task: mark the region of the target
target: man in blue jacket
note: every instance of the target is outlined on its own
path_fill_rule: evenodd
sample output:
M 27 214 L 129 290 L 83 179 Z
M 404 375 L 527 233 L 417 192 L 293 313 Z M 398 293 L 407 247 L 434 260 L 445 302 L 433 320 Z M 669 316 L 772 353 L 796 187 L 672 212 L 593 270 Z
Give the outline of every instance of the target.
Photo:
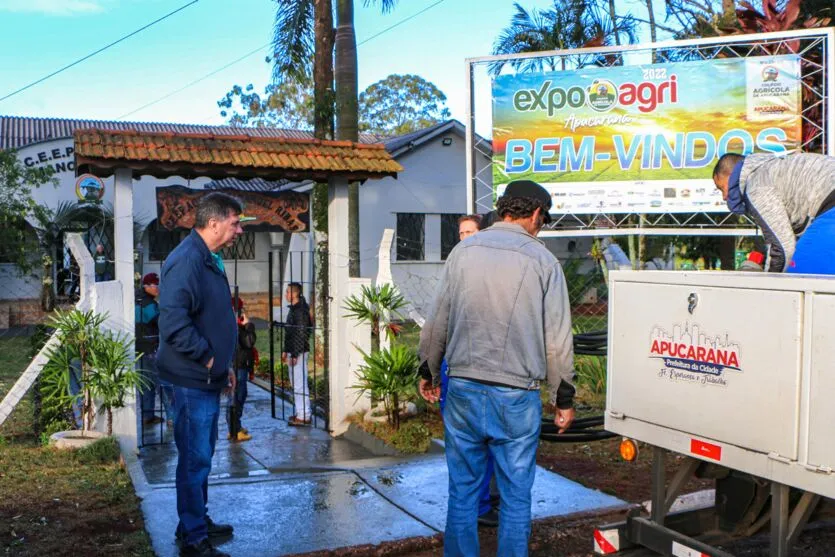
M 217 437 L 221 391 L 231 383 L 234 390 L 235 375 L 231 369 L 237 343 L 237 321 L 230 301 L 230 288 L 219 252 L 222 248 L 231 246 L 243 232 L 240 224 L 241 204 L 236 198 L 220 193 L 211 193 L 197 202 L 195 228 L 171 253 L 162 268 L 159 324 L 160 340 L 157 361 L 161 379 L 174 385 L 174 433 L 178 454 L 176 477 L 177 505 L 179 520 L 176 535 L 181 544 L 180 556 L 223 557 L 228 555 L 214 548 L 209 539 L 232 535 L 233 526 L 214 523 L 207 514 L 208 480 Z

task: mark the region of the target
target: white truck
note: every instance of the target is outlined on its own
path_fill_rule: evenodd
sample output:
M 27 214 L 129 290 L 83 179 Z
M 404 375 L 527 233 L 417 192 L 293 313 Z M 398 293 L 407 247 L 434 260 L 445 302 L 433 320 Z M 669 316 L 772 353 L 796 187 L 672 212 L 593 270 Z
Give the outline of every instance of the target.
M 771 523 L 771 556 L 786 557 L 794 540 L 822 498 L 835 498 L 835 278 L 753 273 L 615 271 L 609 277 L 608 387 L 604 429 L 653 446 L 652 510 L 649 517 L 631 516 L 623 523 L 601 527 L 595 533 L 595 549 L 598 554 L 610 554 L 638 545 L 676 557 L 727 556 L 701 537 L 707 532 L 749 535 Z M 677 515 L 667 514 L 681 487 L 695 473 L 717 480 L 715 506 Z M 672 479 L 665 478 L 665 458 L 669 452 L 689 457 Z

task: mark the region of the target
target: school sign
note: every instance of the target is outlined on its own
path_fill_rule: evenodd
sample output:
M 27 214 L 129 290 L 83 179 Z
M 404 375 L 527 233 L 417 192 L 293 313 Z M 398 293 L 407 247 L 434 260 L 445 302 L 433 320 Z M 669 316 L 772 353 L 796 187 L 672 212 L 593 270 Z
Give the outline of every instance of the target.
M 712 170 L 717 158 L 726 152 L 783 152 L 799 148 L 801 141 L 801 89 L 799 56 L 791 55 L 600 68 L 594 67 L 572 71 L 499 76 L 493 83 L 493 181 L 499 196 L 509 181 L 522 178 L 537 180 L 553 193 L 553 213 L 626 213 L 723 212 L 727 210 L 712 181 Z

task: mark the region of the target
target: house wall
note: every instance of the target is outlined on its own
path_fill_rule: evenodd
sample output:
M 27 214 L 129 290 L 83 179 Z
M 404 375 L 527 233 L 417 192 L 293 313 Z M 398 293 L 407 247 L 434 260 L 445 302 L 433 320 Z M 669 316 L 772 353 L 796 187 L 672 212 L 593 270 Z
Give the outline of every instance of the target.
M 52 166 L 56 171 L 57 186 L 47 185 L 33 191 L 33 198 L 40 204 L 54 209 L 62 202 L 74 202 L 78 200 L 75 190 L 76 179 L 73 155 L 73 138 L 69 137 L 33 144 L 20 149 L 17 157 L 26 167 L 37 167 Z M 250 260 L 239 260 L 237 267 L 237 283 L 243 298 L 253 300 L 251 316 L 267 318 L 269 313 L 267 306 L 268 278 L 268 253 L 272 249 L 269 232 L 256 232 L 255 237 L 255 258 Z M 188 179 L 176 176 L 163 179 L 147 176 L 134 177 L 133 197 L 134 209 L 134 219 L 146 227 L 157 217 L 156 188 L 177 185 L 202 190 L 211 179 L 206 178 Z M 6 285 L 0 289 L 0 300 L 34 299 L 40 296 L 40 277 L 22 277 L 16 274 L 16 266 L 0 263 L 0 284 Z M 161 262 L 149 258 L 150 243 L 147 229 L 141 237 L 142 255 L 141 273 L 155 272 L 159 273 Z M 103 203 L 111 206 L 113 201 L 113 176 L 102 180 L 105 186 Z M 227 275 L 232 286 L 235 282 L 235 264 L 227 261 Z M 294 249 L 305 249 L 306 239 L 300 244 L 294 244 Z
M 424 307 L 434 289 L 428 286 L 435 284 L 443 266 L 441 258 L 440 213 L 466 213 L 466 153 L 464 136 L 451 129 L 447 134 L 440 135 L 409 153 L 400 156 L 397 161 L 405 168 L 396 179 L 369 180 L 360 187 L 360 244 L 361 276 L 373 279 L 377 277 L 379 248 L 384 229 L 390 228 L 396 231 L 397 213 L 425 213 L 425 261 L 397 262 L 395 240 L 391 254 L 393 280 L 416 307 Z M 479 169 L 484 169 L 491 164 L 487 157 L 479 157 Z M 452 138 L 452 144 L 448 146 L 441 144 L 444 137 Z M 490 189 L 484 186 L 478 195 L 489 195 Z M 483 175 L 490 175 L 489 168 Z

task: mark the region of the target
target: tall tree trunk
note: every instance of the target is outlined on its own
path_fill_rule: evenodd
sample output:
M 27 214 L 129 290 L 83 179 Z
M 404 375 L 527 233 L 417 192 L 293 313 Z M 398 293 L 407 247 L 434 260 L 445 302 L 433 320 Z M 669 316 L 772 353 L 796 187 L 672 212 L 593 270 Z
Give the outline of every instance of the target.
M 612 29 L 616 44 L 616 45 L 620 46 L 621 42 L 620 41 L 618 26 L 617 25 L 615 0 L 608 0 L 609 10 L 610 16 L 612 23 Z
M 651 41 L 656 43 L 657 39 L 657 30 L 654 13 L 652 0 L 646 0 L 646 4 L 648 12 L 648 18 L 650 31 Z M 653 59 L 655 54 L 653 50 Z
M 354 29 L 354 19 L 353 0 L 337 0 L 337 25 L 335 45 L 336 111 L 337 129 L 337 139 L 358 142 L 358 70 L 356 37 Z M 359 184 L 355 181 L 349 185 L 348 200 L 348 216 L 349 276 L 356 277 L 360 275 L 359 240 Z
M 314 0 L 314 23 L 315 43 L 314 66 L 314 136 L 318 139 L 334 139 L 334 74 L 333 65 L 334 43 L 333 13 L 331 0 Z M 313 187 L 311 208 L 314 239 L 316 252 L 314 264 L 316 270 L 314 298 L 314 321 L 317 325 L 314 329 L 315 338 L 314 366 L 322 370 L 323 374 L 327 374 L 329 292 L 328 271 L 328 183 L 318 183 Z
M 314 0 L 314 22 L 315 44 L 314 67 L 314 136 L 318 139 L 333 139 L 334 125 L 334 91 L 333 87 L 334 77 L 333 59 L 334 45 L 333 13 L 331 0 Z
M 112 436 L 113 432 L 113 415 L 112 410 L 109 406 L 106 411 L 107 413 L 107 434 L 108 436 Z
M 655 43 L 657 40 L 657 28 L 654 15 L 653 4 L 652 0 L 646 0 L 646 4 L 648 12 L 648 16 L 649 26 L 650 30 L 651 42 Z M 657 62 L 657 54 L 655 48 L 652 51 L 652 62 L 655 63 Z

